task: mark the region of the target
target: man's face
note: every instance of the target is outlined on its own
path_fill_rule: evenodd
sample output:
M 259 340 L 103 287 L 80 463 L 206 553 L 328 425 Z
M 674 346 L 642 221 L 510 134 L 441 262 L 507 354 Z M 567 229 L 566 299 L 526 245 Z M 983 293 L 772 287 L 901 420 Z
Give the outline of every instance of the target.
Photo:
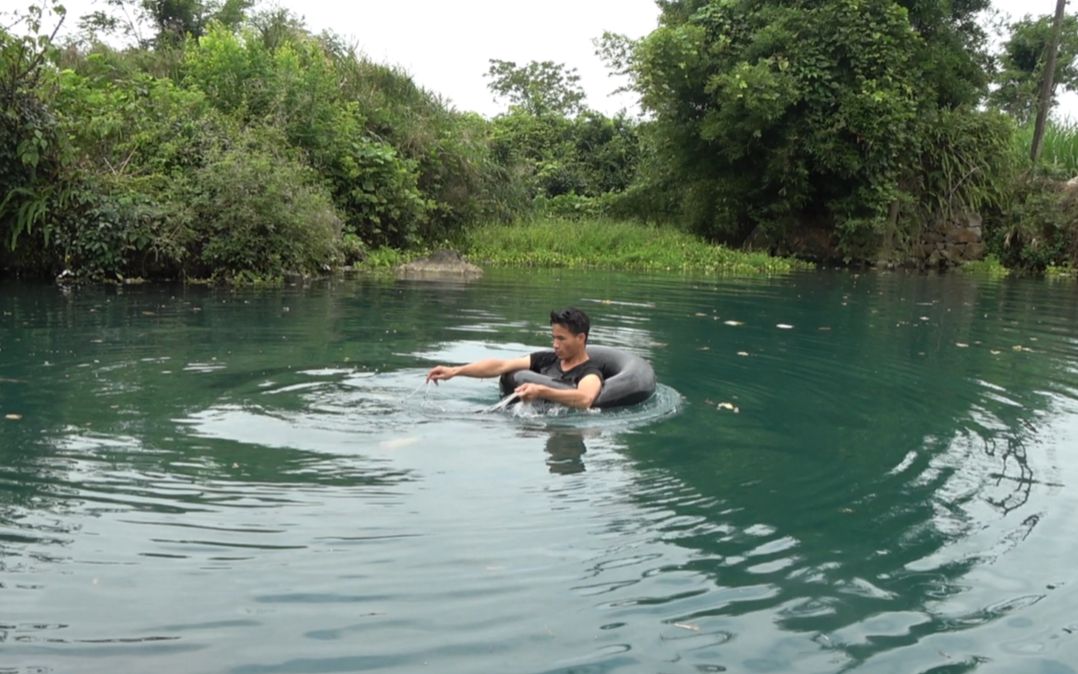
M 569 359 L 577 355 L 585 348 L 586 336 L 584 333 L 574 335 L 566 326 L 559 324 L 551 324 L 552 333 L 553 349 L 558 358 L 564 360 Z

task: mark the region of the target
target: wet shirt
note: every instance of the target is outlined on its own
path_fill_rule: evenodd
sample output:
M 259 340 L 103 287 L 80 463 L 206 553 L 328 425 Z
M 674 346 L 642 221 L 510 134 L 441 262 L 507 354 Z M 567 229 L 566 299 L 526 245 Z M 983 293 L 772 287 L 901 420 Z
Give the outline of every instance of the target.
M 554 380 L 576 387 L 585 376 L 593 374 L 599 377 L 601 383 L 604 377 L 600 367 L 591 359 L 567 371 L 562 372 L 560 360 L 553 351 L 540 351 L 530 354 L 530 365 L 529 369 L 549 377 Z

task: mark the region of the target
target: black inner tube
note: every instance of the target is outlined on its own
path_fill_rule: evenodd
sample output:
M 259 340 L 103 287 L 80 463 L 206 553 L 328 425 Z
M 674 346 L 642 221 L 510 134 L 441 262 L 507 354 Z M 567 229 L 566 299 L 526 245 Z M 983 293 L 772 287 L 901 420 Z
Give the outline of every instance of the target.
M 589 346 L 587 350 L 590 360 L 597 364 L 603 374 L 603 388 L 591 407 L 603 409 L 636 404 L 645 401 L 653 395 L 656 387 L 655 375 L 651 365 L 637 355 L 616 348 L 599 346 Z M 554 380 L 549 377 L 529 370 L 519 370 L 501 375 L 500 386 L 503 397 L 509 395 L 515 388 L 524 383 L 536 383 L 557 388 L 573 388 L 568 384 Z

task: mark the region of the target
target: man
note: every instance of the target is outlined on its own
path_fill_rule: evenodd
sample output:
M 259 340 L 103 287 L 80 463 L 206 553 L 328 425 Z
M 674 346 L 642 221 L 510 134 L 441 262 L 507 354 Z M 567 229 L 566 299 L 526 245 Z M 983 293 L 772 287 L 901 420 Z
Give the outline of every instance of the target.
M 603 384 L 603 375 L 598 365 L 589 359 L 586 348 L 591 321 L 584 312 L 572 307 L 550 313 L 553 351 L 539 351 L 516 359 L 485 359 L 461 366 L 437 366 L 428 371 L 427 380 L 437 382 L 459 376 L 483 378 L 494 377 L 519 370 L 529 369 L 574 387 L 563 389 L 532 383 L 522 384 L 514 390 L 523 401 L 541 399 L 578 408 L 589 408 L 598 396 Z

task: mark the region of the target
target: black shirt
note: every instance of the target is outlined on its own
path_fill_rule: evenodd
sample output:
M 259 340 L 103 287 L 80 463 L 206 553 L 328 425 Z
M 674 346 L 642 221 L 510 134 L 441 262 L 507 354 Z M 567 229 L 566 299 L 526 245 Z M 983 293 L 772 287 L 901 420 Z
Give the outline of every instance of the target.
M 590 359 L 566 371 L 562 371 L 560 360 L 553 351 L 541 351 L 530 354 L 530 365 L 529 369 L 549 377 L 554 380 L 576 387 L 584 377 L 593 374 L 599 377 L 601 383 L 604 378 L 601 369 L 594 361 Z

